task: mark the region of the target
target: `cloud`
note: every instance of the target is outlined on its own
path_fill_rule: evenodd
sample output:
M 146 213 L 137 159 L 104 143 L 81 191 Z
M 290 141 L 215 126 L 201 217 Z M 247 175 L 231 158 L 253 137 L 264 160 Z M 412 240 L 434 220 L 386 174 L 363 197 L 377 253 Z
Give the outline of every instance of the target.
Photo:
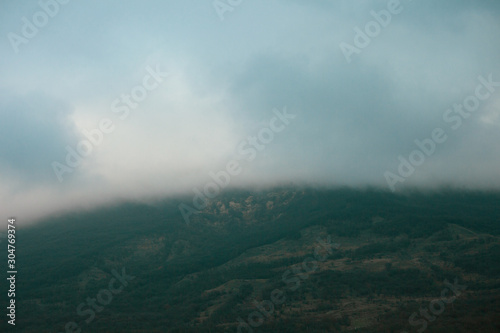
M 35 93 L 23 95 L 17 95 L 3 91 L 0 104 L 1 116 L 0 129 L 3 139 L 0 143 L 0 166 L 4 174 L 32 183 L 46 182 L 53 183 L 53 173 L 50 164 L 53 160 L 60 159 L 64 156 L 61 146 L 76 142 L 77 134 L 71 122 L 71 107 L 64 102 L 44 95 Z
M 415 142 L 429 137 L 435 128 L 444 128 L 449 138 L 400 186 L 429 188 L 445 185 L 474 188 L 500 188 L 499 166 L 500 88 L 454 131 L 443 118 L 445 111 L 474 93 L 480 75 L 500 81 L 499 51 L 500 5 L 493 1 L 400 1 L 404 9 L 348 63 L 339 46 L 343 42 L 353 44 L 357 26 L 361 29 L 374 18 L 370 11 L 386 10 L 388 1 L 244 1 L 221 20 L 210 2 L 190 1 L 177 2 L 149 1 L 69 2 L 15 54 L 7 37 L 0 41 L 4 61 L 0 65 L 0 129 L 5 138 L 0 144 L 0 198 L 5 204 L 0 213 L 7 215 L 20 214 L 32 220 L 66 209 L 89 207 L 119 200 L 145 200 L 178 193 L 188 193 L 209 180 L 208 172 L 222 169 L 237 153 L 238 145 L 267 126 L 275 108 L 285 108 L 298 117 L 272 140 L 231 184 L 235 186 L 268 186 L 289 182 L 313 184 L 388 187 L 383 172 L 397 170 L 400 156 L 407 158 L 416 147 Z M 52 161 L 65 162 L 67 145 L 73 148 L 84 138 L 83 130 L 94 130 L 105 117 L 111 120 L 115 127 L 81 164 L 59 184 L 51 166 Z M 112 102 L 142 83 L 148 67 L 158 66 L 169 73 L 168 77 L 122 120 L 112 109 Z M 0 13 L 0 35 L 5 36 L 10 32 L 22 33 L 23 15 L 29 19 L 41 8 L 36 0 L 19 4 L 3 3 Z

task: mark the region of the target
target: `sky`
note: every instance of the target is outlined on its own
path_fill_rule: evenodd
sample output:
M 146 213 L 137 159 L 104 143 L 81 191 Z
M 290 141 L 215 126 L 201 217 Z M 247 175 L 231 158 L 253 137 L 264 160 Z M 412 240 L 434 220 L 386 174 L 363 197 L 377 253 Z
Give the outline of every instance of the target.
M 5 219 L 14 215 L 20 223 L 31 223 L 62 212 L 92 208 L 122 200 L 147 201 L 182 194 L 204 193 L 213 196 L 226 187 L 265 187 L 288 184 L 319 186 L 373 186 L 397 192 L 410 188 L 434 189 L 443 186 L 472 189 L 500 189 L 500 1 L 362 0 L 235 0 L 131 1 L 27 0 L 0 2 L 0 213 Z

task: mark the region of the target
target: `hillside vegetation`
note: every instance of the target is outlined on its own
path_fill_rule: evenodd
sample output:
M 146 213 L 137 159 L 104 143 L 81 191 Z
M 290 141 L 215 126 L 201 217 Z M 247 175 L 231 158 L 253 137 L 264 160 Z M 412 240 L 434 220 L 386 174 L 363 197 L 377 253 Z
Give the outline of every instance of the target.
M 374 190 L 360 191 L 348 189 L 324 190 L 281 188 L 267 191 L 228 191 L 213 199 L 204 211 L 192 216 L 190 225 L 185 223 L 177 206 L 182 202 L 190 203 L 191 198 L 168 199 L 151 205 L 127 203 L 89 212 L 70 214 L 20 230 L 17 235 L 16 252 L 19 270 L 17 285 L 17 328 L 24 332 L 66 332 L 65 325 L 74 321 L 83 332 L 236 332 L 239 325 L 242 332 L 417 332 L 425 326 L 426 332 L 500 332 L 500 193 L 446 191 L 428 194 L 417 193 L 397 194 Z M 91 311 L 82 316 L 77 313 L 78 306 L 108 288 L 114 272 L 123 270 L 134 278 L 91 318 Z M 420 309 L 429 309 L 433 300 L 440 299 L 449 282 L 465 287 L 431 320 L 420 314 Z M 416 312 L 412 325 L 408 319 Z M 332 246 L 328 248 L 323 245 L 329 241 Z

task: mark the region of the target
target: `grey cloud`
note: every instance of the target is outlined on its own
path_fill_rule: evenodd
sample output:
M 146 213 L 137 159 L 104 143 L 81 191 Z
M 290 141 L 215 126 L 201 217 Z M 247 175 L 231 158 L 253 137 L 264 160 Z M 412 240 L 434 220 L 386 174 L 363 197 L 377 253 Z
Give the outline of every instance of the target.
M 40 94 L 15 95 L 2 91 L 3 98 L 0 106 L 2 122 L 0 122 L 0 130 L 3 138 L 0 144 L 0 166 L 10 174 L 31 182 L 52 182 L 54 175 L 50 163 L 55 160 L 65 161 L 65 145 L 74 145 L 77 137 L 71 121 L 68 117 L 71 113 L 71 107 L 65 103 Z
M 33 200 L 48 192 L 45 211 L 61 209 L 65 202 L 51 206 L 50 201 L 68 196 L 67 206 L 92 205 L 125 198 L 139 199 L 190 191 L 218 166 L 226 163 L 240 142 L 261 129 L 271 117 L 273 108 L 286 108 L 298 117 L 267 146 L 234 184 L 267 185 L 290 181 L 319 184 L 370 185 L 387 186 L 382 173 L 398 168 L 398 155 L 407 156 L 416 148 L 414 140 L 427 138 L 435 127 L 447 127 L 449 138 L 403 185 L 429 187 L 445 184 L 477 188 L 500 187 L 498 141 L 500 89 L 457 131 L 450 131 L 443 119 L 444 111 L 474 92 L 478 76 L 491 74 L 500 82 L 499 52 L 500 6 L 497 1 L 401 1 L 405 9 L 348 64 L 339 47 L 340 42 L 353 43 L 355 26 L 362 27 L 372 18 L 369 11 L 387 8 L 386 0 L 368 1 L 244 1 L 221 22 L 210 1 L 158 1 L 145 2 L 135 1 L 72 1 L 17 54 L 13 52 L 6 37 L 1 40 L 2 60 L 0 129 L 9 136 L 0 144 L 1 177 L 16 175 L 25 183 L 23 190 L 8 184 L 0 188 L 0 195 L 16 192 Z M 106 116 L 114 120 L 116 128 L 87 159 L 88 163 L 59 185 L 49 165 L 53 160 L 64 161 L 66 144 L 74 147 L 82 137 L 76 128 L 96 128 L 99 120 Z M 173 73 L 159 89 L 150 93 L 125 122 L 110 111 L 110 103 L 141 82 L 147 65 L 158 65 Z M 20 29 L 22 16 L 30 16 L 38 7 L 37 1 L 27 1 L 22 4 L 3 4 L 0 13 L 0 36 Z

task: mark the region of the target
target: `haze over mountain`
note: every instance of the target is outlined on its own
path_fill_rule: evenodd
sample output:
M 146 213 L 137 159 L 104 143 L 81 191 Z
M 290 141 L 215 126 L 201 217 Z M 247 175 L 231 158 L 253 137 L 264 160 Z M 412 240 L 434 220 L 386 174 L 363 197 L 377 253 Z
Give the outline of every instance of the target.
M 29 1 L 1 1 L 0 7 L 0 112 L 0 216 L 16 216 L 21 225 L 61 211 L 92 207 L 120 200 L 145 201 L 180 194 L 194 195 L 193 188 L 202 189 L 214 179 L 209 175 L 226 169 L 229 161 L 236 159 L 241 170 L 230 177 L 229 187 L 269 187 L 288 183 L 327 186 L 377 187 L 398 191 L 413 187 L 431 189 L 447 186 L 471 189 L 500 189 L 500 40 L 499 1 L 400 1 L 304 1 L 267 0 L 234 1 L 237 5 L 216 8 L 213 1 L 186 0 L 180 1 Z M 417 149 L 412 158 L 417 166 L 403 166 Z M 77 151 L 89 153 L 81 159 L 72 154 Z

